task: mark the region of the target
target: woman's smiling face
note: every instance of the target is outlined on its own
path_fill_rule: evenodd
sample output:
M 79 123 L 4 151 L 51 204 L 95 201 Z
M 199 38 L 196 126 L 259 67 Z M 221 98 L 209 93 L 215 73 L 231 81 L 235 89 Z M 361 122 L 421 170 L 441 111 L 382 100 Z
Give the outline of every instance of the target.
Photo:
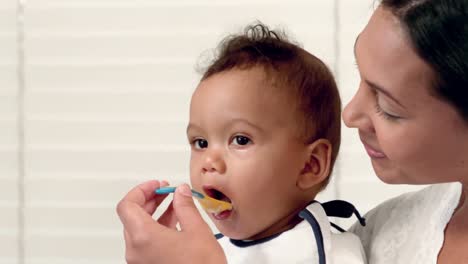
M 466 173 L 468 165 L 468 125 L 451 105 L 431 94 L 434 77 L 432 68 L 416 54 L 397 18 L 384 8 L 379 7 L 374 13 L 368 24 L 356 40 L 355 49 L 355 56 L 361 80 L 358 91 L 343 111 L 343 119 L 347 126 L 358 129 L 360 138 L 371 159 L 374 170 L 380 179 L 387 183 L 408 184 L 425 184 L 468 180 Z
M 275 233 L 285 226 L 278 226 L 282 219 L 289 217 L 294 210 L 301 206 L 298 196 L 298 189 L 296 185 L 296 177 L 300 174 L 307 159 L 307 147 L 297 136 L 296 114 L 287 95 L 283 94 L 265 80 L 265 74 L 262 68 L 256 67 L 246 70 L 235 69 L 216 74 L 201 82 L 193 94 L 190 109 L 190 119 L 186 134 L 192 146 L 190 168 L 191 182 L 193 187 L 215 197 L 230 201 L 234 205 L 232 211 L 210 216 L 220 231 L 227 236 L 236 239 L 250 239 Z

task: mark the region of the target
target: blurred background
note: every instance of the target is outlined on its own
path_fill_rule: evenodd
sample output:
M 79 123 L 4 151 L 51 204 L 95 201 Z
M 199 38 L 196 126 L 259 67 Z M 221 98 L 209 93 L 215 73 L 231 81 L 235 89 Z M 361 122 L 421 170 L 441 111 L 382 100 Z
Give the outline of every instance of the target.
M 353 43 L 375 7 L 371 0 L 158 0 L 0 0 L 0 264 L 72 264 L 125 263 L 122 227 L 115 212 L 115 206 L 128 190 L 140 182 L 152 179 L 166 179 L 175 184 L 188 181 L 189 146 L 185 134 L 190 96 L 200 77 L 195 70 L 201 55 L 211 51 L 226 34 L 240 32 L 246 24 L 259 20 L 275 28 L 282 28 L 305 48 L 325 61 L 336 75 L 344 103 L 348 102 L 358 86 L 358 74 L 354 64 Z M 384 200 L 404 192 L 421 188 L 417 187 L 384 185 L 374 175 L 368 158 L 354 130 L 344 128 L 341 153 L 330 185 L 318 200 L 343 199 L 353 202 L 363 213 Z M 348 227 L 354 220 L 337 222 Z

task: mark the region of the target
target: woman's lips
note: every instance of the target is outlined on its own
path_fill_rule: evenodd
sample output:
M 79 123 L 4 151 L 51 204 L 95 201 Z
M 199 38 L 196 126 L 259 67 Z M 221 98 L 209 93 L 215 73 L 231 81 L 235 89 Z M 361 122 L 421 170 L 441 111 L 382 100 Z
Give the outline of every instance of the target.
M 386 158 L 386 155 L 384 153 L 377 150 L 370 146 L 366 143 L 363 140 L 362 142 L 366 151 L 371 158 L 377 159 L 381 159 Z

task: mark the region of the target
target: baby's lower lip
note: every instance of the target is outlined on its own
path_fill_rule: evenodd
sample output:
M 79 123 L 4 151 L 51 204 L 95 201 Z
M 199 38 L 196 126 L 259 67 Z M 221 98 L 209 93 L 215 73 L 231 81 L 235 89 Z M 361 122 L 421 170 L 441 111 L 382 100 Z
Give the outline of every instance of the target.
M 231 216 L 232 210 L 226 210 L 224 211 L 223 211 L 219 213 L 215 214 L 215 213 L 212 214 L 215 219 L 218 220 L 225 220 Z

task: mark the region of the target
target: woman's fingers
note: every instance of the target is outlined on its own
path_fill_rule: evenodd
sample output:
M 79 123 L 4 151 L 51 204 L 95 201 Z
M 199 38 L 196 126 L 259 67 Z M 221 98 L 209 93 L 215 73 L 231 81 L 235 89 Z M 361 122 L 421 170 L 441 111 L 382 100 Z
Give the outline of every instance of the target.
M 181 227 L 182 231 L 196 232 L 200 232 L 204 234 L 211 234 L 211 230 L 207 224 L 203 219 L 195 205 L 193 200 L 191 190 L 187 184 L 181 184 L 176 190 L 174 194 L 174 198 L 173 203 L 174 210 Z
M 163 184 L 156 181 L 152 181 L 140 185 L 131 190 L 119 203 L 117 207 L 117 212 L 124 226 L 125 247 L 126 249 L 125 256 L 128 264 L 145 264 L 158 263 L 162 264 L 183 263 L 227 263 L 223 250 L 214 237 L 209 227 L 204 221 L 194 204 L 190 189 L 185 185 L 178 189 L 174 196 L 174 200 L 158 221 L 152 219 L 152 214 L 165 197 L 154 195 L 154 190 Z M 183 232 L 176 231 L 175 226 L 179 220 Z M 205 246 L 200 248 L 200 244 Z
M 147 201 L 154 199 L 156 195 L 154 191 L 161 186 L 160 182 L 156 180 L 151 180 L 153 181 L 148 181 L 138 185 L 128 192 L 126 196 L 121 200 L 124 201 L 128 201 L 136 204 L 142 207 L 146 204 Z
M 171 202 L 166 210 L 161 216 L 158 220 L 158 223 L 162 225 L 175 230 L 178 222 L 177 218 L 174 211 L 173 204 L 172 202 Z
M 131 234 L 139 233 L 140 231 L 146 223 L 153 221 L 151 215 L 164 198 L 165 197 L 156 197 L 154 190 L 160 187 L 160 181 L 152 180 L 141 184 L 132 189 L 119 203 L 117 206 L 117 213 L 126 230 Z M 148 202 L 153 203 L 153 206 L 147 206 Z
M 150 197 L 153 197 L 153 199 L 147 200 L 145 205 L 142 206 L 146 212 L 150 215 L 153 215 L 157 208 L 168 195 L 167 194 L 163 195 L 154 194 L 155 189 L 152 190 L 152 193 L 153 192 Z M 159 187 L 156 188 L 162 187 L 168 186 L 170 184 L 166 181 L 161 181 Z

